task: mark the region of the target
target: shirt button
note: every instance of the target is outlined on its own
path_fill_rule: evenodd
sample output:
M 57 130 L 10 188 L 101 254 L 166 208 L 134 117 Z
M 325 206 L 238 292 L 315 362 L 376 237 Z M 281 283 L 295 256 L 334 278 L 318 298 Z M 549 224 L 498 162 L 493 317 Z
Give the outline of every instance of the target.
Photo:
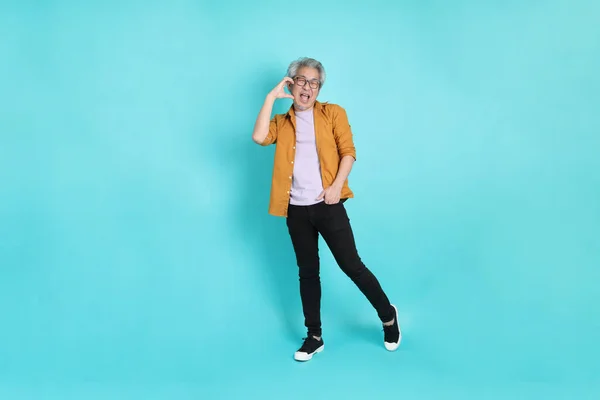
M 292 179 L 292 176 L 289 176 L 289 179 Z
M 294 164 L 294 161 L 291 161 L 291 164 Z

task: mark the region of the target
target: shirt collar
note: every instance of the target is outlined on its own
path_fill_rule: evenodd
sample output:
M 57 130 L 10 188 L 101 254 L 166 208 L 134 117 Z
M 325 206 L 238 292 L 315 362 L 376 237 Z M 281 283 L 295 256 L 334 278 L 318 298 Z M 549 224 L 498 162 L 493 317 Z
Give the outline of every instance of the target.
M 296 117 L 295 116 L 294 108 L 293 103 L 286 114 L 286 116 L 292 117 Z M 322 103 L 318 101 L 315 101 L 315 103 L 313 107 L 314 109 L 314 111 L 320 111 L 322 107 Z

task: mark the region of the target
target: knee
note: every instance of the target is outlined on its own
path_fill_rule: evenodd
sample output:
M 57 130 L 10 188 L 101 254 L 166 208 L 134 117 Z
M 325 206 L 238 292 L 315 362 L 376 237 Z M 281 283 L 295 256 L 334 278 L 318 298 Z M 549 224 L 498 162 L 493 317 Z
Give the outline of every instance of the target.
M 345 274 L 350 278 L 355 279 L 359 277 L 368 271 L 368 270 L 360 258 L 349 260 L 341 264 L 340 267 Z
M 308 263 L 299 265 L 299 275 L 300 279 L 318 279 L 319 277 L 320 271 L 319 264 L 318 262 L 316 263 Z

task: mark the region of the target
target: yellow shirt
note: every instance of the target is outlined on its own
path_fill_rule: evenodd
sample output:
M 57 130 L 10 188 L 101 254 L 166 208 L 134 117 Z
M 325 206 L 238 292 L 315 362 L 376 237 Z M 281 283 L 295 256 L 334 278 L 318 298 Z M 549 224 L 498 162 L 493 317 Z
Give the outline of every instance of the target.
M 353 140 L 353 136 L 346 112 L 341 106 L 335 104 L 321 103 L 317 101 L 314 106 L 315 137 L 321 175 L 324 189 L 331 186 L 336 178 L 341 158 L 348 155 L 356 159 L 356 151 Z M 293 173 L 296 140 L 295 121 L 295 115 L 293 105 L 287 113 L 275 115 L 270 122 L 269 133 L 261 145 L 266 146 L 276 144 L 270 196 L 269 213 L 270 215 L 287 217 Z M 346 179 L 342 188 L 341 199 L 354 197 Z

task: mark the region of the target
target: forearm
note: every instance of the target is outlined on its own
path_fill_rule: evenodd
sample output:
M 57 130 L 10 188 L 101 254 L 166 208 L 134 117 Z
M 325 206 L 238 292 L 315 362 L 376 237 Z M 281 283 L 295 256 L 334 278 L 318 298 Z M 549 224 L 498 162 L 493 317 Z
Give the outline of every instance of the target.
M 333 183 L 333 187 L 334 186 L 341 189 L 344 183 L 348 177 L 351 171 L 354 161 L 355 161 L 353 157 L 349 155 L 342 157 L 338 170 L 337 175 Z
M 259 144 L 263 142 L 267 136 L 269 132 L 269 127 L 273 106 L 276 98 L 269 94 L 267 95 L 259 113 L 256 120 L 252 136 L 253 141 Z

